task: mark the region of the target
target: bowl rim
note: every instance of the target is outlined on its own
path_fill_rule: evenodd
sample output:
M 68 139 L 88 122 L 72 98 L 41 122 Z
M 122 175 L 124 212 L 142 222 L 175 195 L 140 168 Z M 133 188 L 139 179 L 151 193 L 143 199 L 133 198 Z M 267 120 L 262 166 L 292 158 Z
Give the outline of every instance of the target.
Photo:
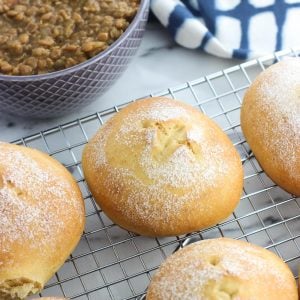
M 81 63 L 68 68 L 56 71 L 50 73 L 31 75 L 8 75 L 0 74 L 0 81 L 36 81 L 55 78 L 75 72 L 97 62 L 114 50 L 131 34 L 135 27 L 140 21 L 143 15 L 149 4 L 150 0 L 141 0 L 138 10 L 134 18 L 125 31 L 122 35 L 105 50 L 101 52 L 95 56 Z

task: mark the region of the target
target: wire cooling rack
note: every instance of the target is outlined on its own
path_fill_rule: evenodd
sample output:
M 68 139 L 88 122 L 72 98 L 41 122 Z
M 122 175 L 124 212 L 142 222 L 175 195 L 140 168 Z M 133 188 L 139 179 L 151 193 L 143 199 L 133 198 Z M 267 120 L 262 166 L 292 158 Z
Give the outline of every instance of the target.
M 150 238 L 142 237 L 126 231 L 111 222 L 95 203 L 88 189 L 82 173 L 81 158 L 83 147 L 103 123 L 129 103 L 121 105 L 39 133 L 14 142 L 47 152 L 65 165 L 77 180 L 84 196 L 86 207 L 86 228 L 78 246 L 63 266 L 47 284 L 45 288 L 39 296 L 62 296 L 72 299 L 88 300 L 111 299 L 144 299 L 145 292 L 153 274 L 165 258 L 180 248 L 197 240 L 220 237 L 224 236 L 248 241 L 264 247 L 278 254 L 289 266 L 297 279 L 297 266 L 300 261 L 300 199 L 285 192 L 273 183 L 261 169 L 243 137 L 240 126 L 240 106 L 244 93 L 254 78 L 263 70 L 270 65 L 289 56 L 299 56 L 300 49 L 282 51 L 257 60 L 253 60 L 242 64 L 152 95 L 181 99 L 197 107 L 221 126 L 231 139 L 241 156 L 244 168 L 244 189 L 240 204 L 230 218 L 222 223 L 198 232 L 183 236 L 164 238 Z

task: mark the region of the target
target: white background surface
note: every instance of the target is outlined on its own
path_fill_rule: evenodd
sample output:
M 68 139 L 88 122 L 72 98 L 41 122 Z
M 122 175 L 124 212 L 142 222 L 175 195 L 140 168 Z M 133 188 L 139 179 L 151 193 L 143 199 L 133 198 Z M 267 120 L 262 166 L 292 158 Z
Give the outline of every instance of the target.
M 185 49 L 175 44 L 170 37 L 167 31 L 159 24 L 154 21 L 148 24 L 140 49 L 126 71 L 114 86 L 105 94 L 92 104 L 74 114 L 68 115 L 58 119 L 39 120 L 25 119 L 5 114 L 0 114 L 0 140 L 5 141 L 12 141 L 20 138 L 64 123 L 111 107 L 133 99 L 142 97 L 159 91 L 177 85 L 240 63 L 240 61 L 223 59 L 208 55 L 198 50 L 193 50 Z

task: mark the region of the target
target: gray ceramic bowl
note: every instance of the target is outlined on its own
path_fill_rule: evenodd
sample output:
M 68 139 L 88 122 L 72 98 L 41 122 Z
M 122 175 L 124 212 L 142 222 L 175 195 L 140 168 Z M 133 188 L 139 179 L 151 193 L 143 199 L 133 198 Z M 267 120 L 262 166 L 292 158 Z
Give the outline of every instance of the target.
M 141 4 L 137 14 L 127 29 L 117 41 L 112 44 L 109 48 L 83 63 L 70 68 L 55 72 L 41 75 L 21 76 L 16 76 L 0 75 L 0 110 L 21 116 L 42 118 L 47 117 L 54 117 L 71 112 L 90 103 L 109 88 L 125 70 L 129 62 L 136 52 L 140 44 L 148 17 L 149 5 L 149 0 L 141 0 Z

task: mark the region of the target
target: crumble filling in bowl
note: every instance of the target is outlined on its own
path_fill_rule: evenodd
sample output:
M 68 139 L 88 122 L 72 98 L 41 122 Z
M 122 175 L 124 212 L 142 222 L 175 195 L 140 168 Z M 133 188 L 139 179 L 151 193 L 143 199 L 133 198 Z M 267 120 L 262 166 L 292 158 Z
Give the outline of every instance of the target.
M 122 35 L 136 14 L 141 0 L 20 0 L 0 0 L 0 73 L 7 75 L 32 75 L 48 73 L 68 68 L 83 62 L 104 50 Z

